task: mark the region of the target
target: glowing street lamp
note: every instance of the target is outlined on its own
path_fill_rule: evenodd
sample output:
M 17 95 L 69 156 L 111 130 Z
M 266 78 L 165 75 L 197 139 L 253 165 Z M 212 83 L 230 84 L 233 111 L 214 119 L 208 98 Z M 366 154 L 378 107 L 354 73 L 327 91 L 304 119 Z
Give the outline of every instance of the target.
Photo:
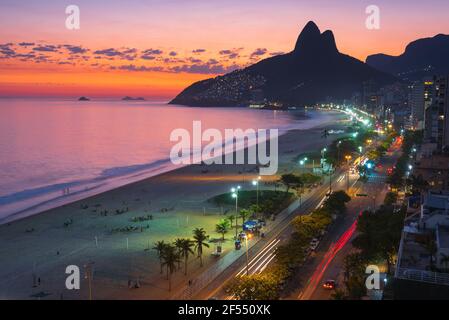
M 346 155 L 345 158 L 347 161 L 348 168 L 347 173 L 347 192 L 349 189 L 349 173 L 350 169 L 349 162 L 352 158 L 352 156 L 350 155 Z
M 305 167 L 305 164 L 308 159 L 306 156 L 304 159 L 303 157 L 303 159 L 299 161 L 300 166 L 303 168 Z
M 340 146 L 342 142 L 341 139 L 340 141 L 338 141 L 337 146 L 338 156 L 337 154 L 338 164 L 340 161 Z
M 253 186 L 256 186 L 257 190 L 257 199 L 256 201 L 257 205 L 257 209 L 259 205 L 259 182 L 261 179 L 261 178 L 259 175 L 258 178 L 253 180 L 252 183 Z
M 236 225 L 235 232 L 235 238 L 237 238 L 237 224 L 238 206 L 238 191 L 240 188 L 240 186 L 237 186 L 237 188 L 231 188 L 231 195 L 235 200 L 235 206 L 236 216 L 236 220 L 235 227 Z
M 246 234 L 245 240 L 246 246 L 246 274 L 249 275 L 249 259 L 248 244 L 248 240 L 252 238 L 252 235 L 250 234 Z
M 236 214 L 238 214 L 238 191 L 242 188 L 239 186 L 236 187 L 238 188 L 231 188 L 232 195 L 231 193 L 232 198 L 235 198 L 236 202 L 235 205 Z

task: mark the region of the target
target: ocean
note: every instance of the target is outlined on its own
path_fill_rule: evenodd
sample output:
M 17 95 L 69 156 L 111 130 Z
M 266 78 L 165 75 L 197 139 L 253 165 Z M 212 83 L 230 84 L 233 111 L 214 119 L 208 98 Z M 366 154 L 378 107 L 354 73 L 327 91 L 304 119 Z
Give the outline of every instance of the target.
M 215 128 L 223 132 L 227 129 L 279 129 L 280 134 L 294 128 L 307 129 L 329 120 L 331 115 L 309 110 L 305 116 L 303 111 L 281 111 L 257 110 L 242 108 L 195 108 L 169 105 L 164 101 L 126 101 L 114 100 L 82 101 L 47 99 L 0 99 L 0 224 L 43 211 L 50 208 L 74 201 L 152 176 L 178 168 L 169 161 L 170 150 L 175 143 L 170 141 L 170 134 L 174 129 L 184 128 L 191 132 L 193 121 L 200 120 L 204 129 Z

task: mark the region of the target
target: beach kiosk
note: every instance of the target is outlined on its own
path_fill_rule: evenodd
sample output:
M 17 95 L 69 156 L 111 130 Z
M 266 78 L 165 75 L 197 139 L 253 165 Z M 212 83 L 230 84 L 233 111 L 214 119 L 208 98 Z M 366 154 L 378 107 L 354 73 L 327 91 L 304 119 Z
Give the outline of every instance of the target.
M 216 244 L 215 243 L 215 247 L 214 250 L 212 254 L 214 256 L 220 256 L 222 252 L 222 243 L 220 242 Z

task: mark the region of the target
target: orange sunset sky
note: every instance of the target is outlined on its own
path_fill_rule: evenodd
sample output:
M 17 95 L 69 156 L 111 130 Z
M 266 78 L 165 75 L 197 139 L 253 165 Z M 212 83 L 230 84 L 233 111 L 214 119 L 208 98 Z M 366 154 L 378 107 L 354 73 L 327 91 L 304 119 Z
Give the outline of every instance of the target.
M 439 33 L 449 33 L 449 2 L 442 0 L 414 1 L 396 0 L 365 1 L 361 0 L 318 0 L 242 1 L 156 0 L 102 1 L 0 0 L 0 96 L 7 97 L 30 96 L 90 96 L 109 97 L 129 95 L 134 96 L 171 98 L 192 82 L 225 73 L 248 65 L 271 56 L 291 51 L 302 28 L 309 20 L 315 21 L 322 31 L 330 29 L 334 32 L 339 50 L 364 61 L 367 55 L 381 52 L 396 55 L 401 54 L 408 43 L 419 38 L 433 36 Z M 68 30 L 65 26 L 66 15 L 65 8 L 71 4 L 76 4 L 80 9 L 80 30 Z M 366 6 L 376 4 L 380 9 L 380 30 L 368 30 L 365 26 Z

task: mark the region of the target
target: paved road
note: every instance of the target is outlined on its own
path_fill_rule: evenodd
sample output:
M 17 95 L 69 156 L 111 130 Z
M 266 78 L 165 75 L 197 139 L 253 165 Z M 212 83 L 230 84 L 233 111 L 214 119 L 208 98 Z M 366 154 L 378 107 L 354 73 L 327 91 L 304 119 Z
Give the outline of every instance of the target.
M 348 205 L 348 209 L 346 217 L 339 224 L 328 236 L 327 245 L 323 245 L 318 254 L 316 259 L 309 265 L 308 271 L 299 283 L 297 291 L 293 291 L 292 298 L 297 294 L 297 299 L 306 300 L 327 300 L 331 298 L 333 291 L 324 289 L 321 285 L 328 279 L 336 280 L 338 286 L 343 286 L 344 274 L 344 259 L 351 249 L 351 241 L 355 233 L 356 221 L 359 213 L 366 209 L 370 209 L 382 203 L 388 190 L 386 183 L 387 169 L 393 167 L 400 155 L 400 145 L 395 145 L 391 156 L 386 157 L 381 160 L 382 167 L 377 169 L 374 173 L 369 176 L 368 182 L 364 183 L 356 183 L 356 193 L 367 194 L 369 197 L 355 197 Z
M 308 214 L 314 209 L 321 205 L 325 197 L 329 190 L 329 185 L 328 181 L 318 188 L 312 193 L 308 199 L 303 201 L 302 205 L 276 227 L 265 238 L 260 240 L 256 245 L 249 249 L 248 269 L 248 273 L 251 274 L 263 272 L 268 265 L 272 262 L 275 256 L 275 249 L 281 243 L 288 240 L 293 230 L 290 224 L 291 219 L 298 215 L 303 215 Z M 237 261 L 230 266 L 218 277 L 203 289 L 195 298 L 200 299 L 207 299 L 213 297 L 219 299 L 228 299 L 230 298 L 224 290 L 224 286 L 230 279 L 247 273 L 246 266 L 246 255 L 242 255 Z M 332 188 L 334 190 L 346 189 L 347 181 L 345 178 L 345 174 L 343 170 L 339 170 L 333 177 Z M 358 176 L 352 175 L 350 180 L 350 184 L 355 183 Z

